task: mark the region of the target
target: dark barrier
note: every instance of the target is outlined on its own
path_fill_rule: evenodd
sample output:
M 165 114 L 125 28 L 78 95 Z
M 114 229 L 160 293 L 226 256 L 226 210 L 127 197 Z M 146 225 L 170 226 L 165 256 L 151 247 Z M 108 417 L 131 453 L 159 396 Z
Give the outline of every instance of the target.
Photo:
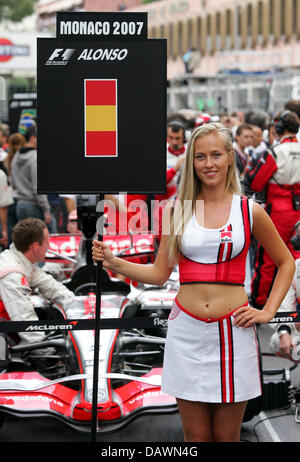
M 42 331 L 51 331 L 55 330 L 59 331 L 88 330 L 96 330 L 96 319 L 70 319 L 62 321 L 53 321 L 49 322 L 43 321 L 8 321 L 0 322 L 0 332 L 9 332 Z M 136 327 L 137 328 L 156 328 L 167 327 L 167 319 L 158 317 L 148 318 L 131 317 L 133 318 L 108 318 L 100 320 L 100 329 L 127 329 Z M 270 322 L 270 324 L 277 323 L 300 322 L 300 312 L 279 312 Z
M 96 333 L 103 329 L 111 329 L 154 328 L 160 329 L 167 327 L 168 322 L 166 318 L 162 318 L 158 316 L 154 317 L 108 318 L 100 318 L 98 312 L 98 319 L 70 319 L 55 321 L 4 321 L 0 322 L 0 332 L 13 333 L 42 331 L 46 333 L 52 331 L 62 332 L 64 333 L 79 330 L 95 330 L 95 346 L 93 355 L 94 359 L 93 390 L 96 394 L 93 400 L 92 412 L 93 410 L 91 425 L 91 441 L 96 441 L 97 427 L 97 402 L 98 380 L 98 371 L 95 367 L 95 363 L 99 364 L 99 334 L 96 341 Z M 269 323 L 296 322 L 300 321 L 300 312 L 280 312 Z M 260 404 L 253 399 L 248 407 L 249 419 L 258 412 L 255 407 Z

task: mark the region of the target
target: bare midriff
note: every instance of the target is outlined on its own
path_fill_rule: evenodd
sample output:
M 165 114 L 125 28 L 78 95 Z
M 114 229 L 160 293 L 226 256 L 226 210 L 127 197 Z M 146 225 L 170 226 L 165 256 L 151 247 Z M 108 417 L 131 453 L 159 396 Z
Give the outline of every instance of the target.
M 187 311 L 196 316 L 202 318 L 219 318 L 233 311 L 248 302 L 248 298 L 243 286 L 239 286 L 226 284 L 214 284 L 197 283 L 193 284 L 187 284 L 181 285 L 177 297 L 178 301 Z

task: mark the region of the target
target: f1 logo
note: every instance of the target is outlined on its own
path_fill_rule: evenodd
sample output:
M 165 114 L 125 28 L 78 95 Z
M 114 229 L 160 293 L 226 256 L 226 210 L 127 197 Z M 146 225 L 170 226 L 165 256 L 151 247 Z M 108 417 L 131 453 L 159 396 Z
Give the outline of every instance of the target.
M 72 49 L 66 49 L 58 48 L 60 49 L 55 49 L 51 55 L 48 59 L 46 63 L 47 65 L 52 64 L 67 64 L 67 63 L 74 52 L 76 50 Z

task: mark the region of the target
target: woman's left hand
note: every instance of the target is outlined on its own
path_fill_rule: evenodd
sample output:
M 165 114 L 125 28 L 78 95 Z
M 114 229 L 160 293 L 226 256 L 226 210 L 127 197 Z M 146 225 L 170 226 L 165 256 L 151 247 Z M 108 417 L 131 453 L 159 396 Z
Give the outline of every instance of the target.
M 268 323 L 274 316 L 270 312 L 263 310 L 259 310 L 255 308 L 248 305 L 248 306 L 241 307 L 235 311 L 233 315 L 234 319 L 233 325 L 246 328 L 250 327 L 257 323 L 261 324 Z

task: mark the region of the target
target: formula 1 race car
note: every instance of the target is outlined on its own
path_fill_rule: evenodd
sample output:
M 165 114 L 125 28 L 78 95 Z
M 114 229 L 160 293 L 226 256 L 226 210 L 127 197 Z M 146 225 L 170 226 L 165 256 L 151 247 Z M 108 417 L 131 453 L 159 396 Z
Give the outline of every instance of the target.
M 100 432 L 109 432 L 120 428 L 134 418 L 143 413 L 167 413 L 176 411 L 176 403 L 173 397 L 168 396 L 160 390 L 160 384 L 167 318 L 175 293 L 168 287 L 157 290 L 146 288 L 142 291 L 134 289 L 130 293 L 102 293 L 101 320 L 112 319 L 155 316 L 161 322 L 157 328 L 102 329 L 100 335 L 100 346 L 97 414 Z M 63 325 L 66 330 L 58 332 L 56 323 L 48 326 L 49 332 L 44 342 L 24 346 L 10 345 L 5 356 L 2 348 L 2 367 L 6 361 L 5 367 L 0 374 L 0 414 L 2 421 L 5 414 L 21 417 L 30 417 L 52 415 L 79 431 L 90 431 L 92 404 L 94 347 L 94 330 L 75 330 L 71 322 Z M 92 291 L 89 295 L 78 295 L 73 303 L 63 309 L 57 305 L 49 306 L 47 302 L 36 295 L 32 297 L 37 312 L 44 313 L 50 310 L 55 310 L 66 319 L 92 319 L 95 305 L 95 295 Z M 55 347 L 55 353 L 44 358 L 34 354 L 36 348 Z
M 42 330 L 46 332 L 45 341 L 20 346 L 15 334 L 0 333 L 0 424 L 5 422 L 5 416 L 30 417 L 52 416 L 64 422 L 74 429 L 83 432 L 91 432 L 93 384 L 94 346 L 95 337 L 93 329 L 77 329 L 78 320 L 89 321 L 95 318 L 96 265 L 86 261 L 87 240 L 83 234 L 51 236 L 48 262 L 56 263 L 64 277 L 68 275 L 64 282 L 75 294 L 75 300 L 64 307 L 49 302 L 37 294 L 32 294 L 32 301 L 39 318 L 45 325 L 36 326 L 34 322 L 26 330 Z M 102 281 L 97 412 L 98 433 L 107 433 L 119 429 L 141 414 L 173 413 L 177 411 L 175 398 L 163 393 L 160 388 L 163 356 L 168 314 L 171 310 L 178 282 L 177 272 L 173 275 L 164 287 L 139 286 L 133 281 L 122 281 L 102 268 Z M 104 237 L 118 255 L 141 262 L 153 261 L 155 236 L 149 235 L 120 235 Z M 101 328 L 101 324 L 108 320 L 124 320 L 124 328 Z M 45 347 L 52 347 L 54 351 L 46 357 L 36 352 Z M 132 326 L 131 319 L 140 320 L 138 327 Z

